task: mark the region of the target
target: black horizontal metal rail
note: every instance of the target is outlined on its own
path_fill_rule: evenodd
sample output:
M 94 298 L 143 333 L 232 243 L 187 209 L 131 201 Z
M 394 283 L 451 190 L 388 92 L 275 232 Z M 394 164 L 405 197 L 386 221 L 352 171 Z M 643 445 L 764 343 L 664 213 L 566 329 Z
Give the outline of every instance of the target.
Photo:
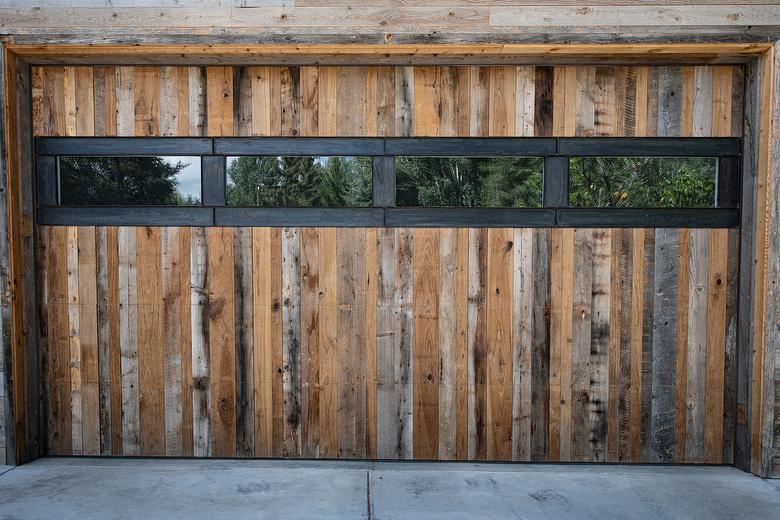
M 397 138 L 360 137 L 214 137 L 40 137 L 35 139 L 37 182 L 37 222 L 47 225 L 243 226 L 430 227 L 737 227 L 740 217 L 741 138 L 568 138 L 445 138 L 423 137 Z M 364 208 L 226 207 L 226 157 L 235 155 L 320 156 L 371 156 L 373 173 L 372 206 Z M 568 194 L 569 184 L 568 166 L 570 157 L 712 157 L 718 160 L 716 208 L 569 208 Z M 396 207 L 395 156 L 535 157 L 544 158 L 542 208 Z M 201 206 L 185 207 L 143 206 L 63 206 L 58 204 L 57 156 L 149 156 L 154 155 L 201 156 Z

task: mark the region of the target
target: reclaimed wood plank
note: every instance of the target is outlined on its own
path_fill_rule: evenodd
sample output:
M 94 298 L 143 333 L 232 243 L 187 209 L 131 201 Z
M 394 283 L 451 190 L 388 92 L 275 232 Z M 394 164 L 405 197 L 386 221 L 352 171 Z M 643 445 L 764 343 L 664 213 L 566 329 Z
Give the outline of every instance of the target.
M 643 230 L 644 236 L 642 296 L 643 301 L 641 320 L 641 378 L 642 382 L 640 400 L 641 404 L 640 419 L 640 449 L 639 460 L 643 462 L 650 462 L 651 456 L 652 428 L 651 430 L 653 370 L 653 338 L 654 304 L 655 232 L 651 227 Z
M 365 375 L 364 382 L 366 395 L 365 404 L 365 458 L 377 459 L 377 321 L 376 323 L 378 269 L 377 228 L 366 228 L 365 233 L 365 276 L 364 280 L 365 290 L 364 306 L 365 320 L 364 334 L 365 344 L 364 371 Z
M 550 309 L 551 279 L 551 230 L 540 229 L 534 231 L 533 256 L 533 323 L 531 377 L 532 424 L 531 429 L 531 460 L 547 460 L 549 456 L 549 408 L 550 392 L 548 384 L 550 372 L 550 352 L 549 333 L 551 320 Z
M 724 389 L 726 332 L 726 307 L 728 280 L 728 254 L 729 248 L 728 229 L 709 230 L 709 249 L 707 257 L 706 310 L 706 362 L 704 408 L 704 461 L 708 463 L 721 463 L 723 452 Z
M 516 116 L 516 67 L 491 67 L 489 74 L 488 131 L 490 136 L 515 136 Z
M 507 228 L 493 228 L 488 231 L 486 306 L 487 306 L 487 328 L 486 341 L 487 345 L 486 372 L 487 399 L 486 408 L 487 423 L 486 440 L 486 457 L 490 460 L 511 460 L 512 442 L 512 302 L 514 252 L 513 231 Z
M 589 460 L 595 462 L 602 462 L 606 460 L 607 448 L 607 416 L 610 399 L 614 397 L 609 394 L 609 331 L 612 317 L 610 313 L 611 287 L 611 269 L 612 231 L 607 229 L 598 229 L 592 231 L 592 281 L 590 301 L 591 310 L 590 341 L 590 382 L 588 390 Z
M 319 229 L 318 244 L 318 298 L 320 327 L 318 333 L 318 341 L 320 348 L 320 381 L 322 386 L 320 400 L 320 451 L 323 457 L 336 457 L 338 453 L 337 409 L 338 405 L 338 327 L 338 298 L 337 269 L 338 261 L 336 228 Z
M 396 419 L 399 424 L 397 457 L 403 459 L 411 459 L 413 455 L 413 392 L 412 383 L 413 313 L 414 298 L 413 287 L 413 235 L 411 230 L 400 228 L 395 232 L 395 282 L 394 307 L 397 313 L 394 322 L 394 350 L 395 396 L 397 407 Z
M 457 256 L 458 252 L 457 229 L 439 229 L 438 234 L 438 271 L 436 275 L 438 279 L 437 295 L 438 303 L 437 315 L 438 329 L 438 372 L 439 376 L 438 395 L 438 444 L 436 458 L 440 460 L 454 460 L 457 456 L 457 372 L 457 347 L 457 308 L 460 302 L 457 291 L 458 274 Z
M 72 449 L 74 454 L 83 455 L 82 389 L 81 358 L 81 341 L 79 317 L 79 276 L 78 253 L 78 228 L 72 226 L 67 228 L 67 307 L 69 330 L 69 356 L 70 378 L 70 404 Z
M 162 269 L 161 228 L 139 227 L 136 231 L 136 246 L 138 254 L 136 261 L 138 297 L 138 348 L 140 449 L 142 455 L 165 455 L 164 357 L 162 346 L 164 341 L 162 294 Z
M 675 460 L 677 443 L 676 432 L 676 411 L 675 396 L 677 380 L 676 371 L 683 368 L 676 365 L 677 351 L 678 311 L 678 289 L 680 262 L 680 234 L 677 230 L 667 229 L 657 229 L 655 234 L 654 292 L 653 307 L 653 358 L 651 436 L 651 462 L 671 462 Z
M 593 311 L 592 302 L 594 281 L 593 276 L 596 263 L 593 231 L 588 229 L 574 231 L 573 250 L 573 268 L 574 276 L 572 292 L 571 333 L 571 359 L 572 371 L 570 392 L 571 396 L 571 444 L 570 459 L 577 461 L 590 460 L 589 390 L 591 377 L 590 364 L 590 356 L 592 344 L 592 317 Z
M 179 246 L 179 286 L 178 290 L 180 325 L 179 323 L 180 337 L 179 351 L 181 370 L 181 392 L 179 398 L 181 402 L 181 451 L 183 456 L 193 456 L 193 361 L 192 336 L 191 271 L 191 242 L 192 228 L 178 228 Z M 186 77 L 187 69 L 180 69 Z
M 512 419 L 512 460 L 529 461 L 531 454 L 532 397 L 531 392 L 534 294 L 533 250 L 534 230 L 529 228 L 513 230 L 514 256 L 513 262 L 512 343 L 513 398 Z
M 283 439 L 283 456 L 288 457 L 299 457 L 301 450 L 300 423 L 301 404 L 300 339 L 301 332 L 300 325 L 300 245 L 299 230 L 295 228 L 285 228 L 282 233 L 282 321 L 283 325 L 282 348 L 282 366 L 284 406 Z
M 687 416 L 688 360 L 688 336 L 691 254 L 691 230 L 682 228 L 679 232 L 679 257 L 678 278 L 677 319 L 676 342 L 677 352 L 675 362 L 675 435 L 676 442 L 674 454 L 675 462 L 684 462 L 686 458 Z
M 228 136 L 233 134 L 233 73 L 231 67 L 206 67 L 206 90 L 207 122 L 207 135 L 214 136 Z
M 320 369 L 320 346 L 319 342 L 320 326 L 319 283 L 319 228 L 301 228 L 300 260 L 301 282 L 301 368 L 303 380 L 301 409 L 302 425 L 301 433 L 302 439 L 302 457 L 320 457 L 320 394 L 321 390 Z
M 273 332 L 275 321 L 275 307 L 280 303 L 274 300 L 274 289 L 273 284 L 274 266 L 271 260 L 273 256 L 272 248 L 274 244 L 271 229 L 266 227 L 257 227 L 252 229 L 252 256 L 253 274 L 252 278 L 253 326 L 253 390 L 254 416 L 253 420 L 254 430 L 254 447 L 253 452 L 255 457 L 270 457 L 274 455 L 274 403 L 273 399 L 274 381 L 274 366 L 273 357 L 275 336 Z
M 182 254 L 179 237 L 180 228 L 169 227 L 161 230 L 160 236 L 161 244 L 162 318 L 163 340 L 162 345 L 163 359 L 165 446 L 165 456 L 183 456 L 182 430 L 182 356 L 181 347 L 182 337 L 181 306 L 181 272 Z
M 79 334 L 81 370 L 82 424 L 82 446 L 84 455 L 100 455 L 100 417 L 99 394 L 97 301 L 96 297 L 97 289 L 96 268 L 95 227 L 78 227 L 78 262 Z
M 486 437 L 487 419 L 487 321 L 486 317 L 487 263 L 488 230 L 472 228 L 469 232 L 469 307 L 468 312 L 469 328 L 468 351 L 469 417 L 469 460 L 482 460 L 486 459 L 487 441 Z
M 236 390 L 235 386 L 236 372 L 235 304 L 234 243 L 233 230 L 229 228 L 215 228 L 208 229 L 208 296 L 209 358 L 208 362 L 210 374 L 209 387 L 211 408 L 210 413 L 211 455 L 219 457 L 234 457 L 236 453 Z
M 253 359 L 253 298 L 252 283 L 253 270 L 252 253 L 252 229 L 247 227 L 234 228 L 234 262 L 235 358 L 235 379 L 236 455 L 240 457 L 251 457 L 254 450 L 254 422 L 253 379 L 254 373 L 252 365 Z
M 643 376 L 643 342 L 642 331 L 643 327 L 645 258 L 644 251 L 645 236 L 644 229 L 633 229 L 632 246 L 633 246 L 630 295 L 629 350 L 630 363 L 629 410 L 629 428 L 630 434 L 629 461 L 639 461 L 641 457 L 642 431 L 642 388 L 644 383 Z
M 441 87 L 441 67 L 413 67 L 414 79 L 413 85 L 414 89 L 412 110 L 414 115 L 412 129 L 413 135 L 417 137 L 435 137 L 440 135 L 441 123 L 441 107 L 443 95 Z
M 686 397 L 687 405 L 686 428 L 686 462 L 704 462 L 704 429 L 706 378 L 707 320 L 707 278 L 709 235 L 707 230 L 695 229 L 691 231 L 690 265 L 690 286 L 688 304 L 688 327 L 687 382 Z
M 209 260 L 208 237 L 209 231 L 205 228 L 193 228 L 191 232 L 190 265 L 190 285 L 192 369 L 192 415 L 193 455 L 197 457 L 208 457 L 212 453 L 211 432 L 210 365 L 210 353 L 209 284 Z
M 122 393 L 122 429 L 123 455 L 140 455 L 139 369 L 138 365 L 139 349 L 138 327 L 136 234 L 134 228 L 120 227 L 118 231 L 119 315 Z
M 413 276 L 413 291 L 414 295 L 412 360 L 413 388 L 413 455 L 415 459 L 430 460 L 438 457 L 439 439 L 439 395 L 440 375 L 438 315 L 440 300 L 438 283 L 439 257 L 439 229 L 418 228 L 413 231 L 414 249 Z

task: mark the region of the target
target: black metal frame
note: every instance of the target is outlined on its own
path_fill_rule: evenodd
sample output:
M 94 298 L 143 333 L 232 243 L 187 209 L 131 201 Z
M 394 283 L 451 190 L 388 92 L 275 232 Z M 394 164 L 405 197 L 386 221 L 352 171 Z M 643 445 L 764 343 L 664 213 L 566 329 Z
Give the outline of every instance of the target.
M 737 227 L 740 221 L 742 139 L 729 138 L 420 138 L 219 137 L 213 138 L 164 137 L 40 137 L 35 140 L 37 180 L 37 223 L 48 225 L 261 226 L 295 226 L 484 227 Z M 395 156 L 523 156 L 544 158 L 542 208 L 472 208 L 396 207 Z M 373 190 L 372 206 L 365 208 L 226 207 L 226 157 L 235 155 L 336 156 L 372 156 Z M 570 157 L 600 157 L 712 157 L 718 159 L 717 197 L 716 208 L 568 208 L 569 162 Z M 131 206 L 59 206 L 57 191 L 57 156 L 145 156 L 150 155 L 201 156 L 202 205 L 194 207 Z

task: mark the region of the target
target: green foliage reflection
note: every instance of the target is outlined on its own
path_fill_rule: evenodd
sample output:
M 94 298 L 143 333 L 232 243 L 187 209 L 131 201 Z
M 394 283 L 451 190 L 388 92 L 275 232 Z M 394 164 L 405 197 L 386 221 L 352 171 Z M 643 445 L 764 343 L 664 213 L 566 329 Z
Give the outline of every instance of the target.
M 540 207 L 542 202 L 542 158 L 512 157 L 475 158 L 465 157 L 398 157 L 396 162 L 397 182 L 397 204 L 402 206 L 453 207 Z
M 614 158 L 573 158 L 570 162 L 570 205 L 577 207 L 660 207 L 703 208 L 715 206 L 716 161 L 710 158 Z
M 264 207 L 364 207 L 370 205 L 372 192 L 371 157 L 303 157 L 243 156 L 230 159 L 228 169 L 227 202 L 229 206 Z

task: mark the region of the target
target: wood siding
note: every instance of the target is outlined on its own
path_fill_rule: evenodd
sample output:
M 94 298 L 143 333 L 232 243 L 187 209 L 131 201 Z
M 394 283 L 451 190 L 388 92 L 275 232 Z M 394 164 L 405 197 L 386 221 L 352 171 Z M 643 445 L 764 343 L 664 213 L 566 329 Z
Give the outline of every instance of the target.
M 431 229 L 38 227 L 38 290 L 44 323 L 47 453 L 84 454 L 675 462 L 731 462 L 733 455 L 735 360 L 737 230 L 692 229 Z M 100 67 L 33 67 L 33 123 L 35 135 L 526 136 L 741 136 L 743 72 L 740 66 L 660 67 L 597 66 L 415 67 Z
M 739 240 L 735 230 L 603 229 L 145 228 L 41 227 L 44 266 L 38 276 L 48 318 L 46 371 L 48 444 L 49 454 L 378 458 L 588 461 L 730 462 L 732 454 L 736 258 L 728 253 Z
M 33 134 L 39 136 L 92 135 L 140 135 L 409 136 L 742 136 L 743 68 L 739 65 L 652 67 L 640 66 L 370 67 L 32 67 Z

